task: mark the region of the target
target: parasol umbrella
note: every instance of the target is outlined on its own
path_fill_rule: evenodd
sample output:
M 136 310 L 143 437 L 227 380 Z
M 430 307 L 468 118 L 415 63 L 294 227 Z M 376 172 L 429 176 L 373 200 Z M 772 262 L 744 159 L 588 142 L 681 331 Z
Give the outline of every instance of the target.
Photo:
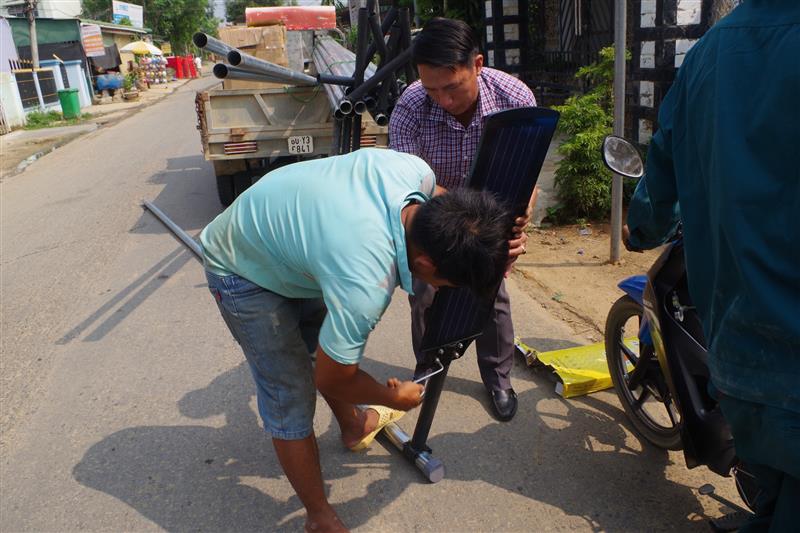
M 163 55 L 163 52 L 158 48 L 148 42 L 140 41 L 131 42 L 120 49 L 119 52 L 127 52 L 139 55 L 145 55 L 149 54 L 154 55 Z

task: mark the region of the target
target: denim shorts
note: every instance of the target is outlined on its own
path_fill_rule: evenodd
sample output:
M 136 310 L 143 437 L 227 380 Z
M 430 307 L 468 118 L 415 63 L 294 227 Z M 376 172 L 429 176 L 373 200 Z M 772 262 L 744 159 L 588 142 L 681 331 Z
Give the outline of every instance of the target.
M 266 430 L 275 438 L 285 440 L 302 439 L 312 434 L 316 399 L 316 391 L 313 378 L 313 362 L 320 328 L 327 312 L 322 299 L 290 299 L 269 291 L 237 275 L 219 276 L 206 270 L 209 288 L 230 331 L 243 350 L 256 385 L 258 409 Z

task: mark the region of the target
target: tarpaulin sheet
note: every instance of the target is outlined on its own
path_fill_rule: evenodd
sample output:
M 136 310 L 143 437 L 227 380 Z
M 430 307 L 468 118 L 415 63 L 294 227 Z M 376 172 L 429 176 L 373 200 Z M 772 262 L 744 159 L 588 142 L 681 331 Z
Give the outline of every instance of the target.
M 76 19 L 58 19 L 36 18 L 36 25 L 37 41 L 39 45 L 76 41 L 80 41 L 81 37 L 80 28 L 80 22 Z M 18 48 L 26 46 L 30 48 L 30 33 L 28 19 L 10 17 L 6 19 L 11 27 L 15 43 Z
M 89 60 L 94 67 L 105 69 L 113 69 L 121 64 L 121 58 L 116 44 L 104 47 L 104 55 L 96 57 L 90 57 Z
M 291 6 L 287 7 L 261 7 L 245 8 L 245 21 L 247 26 L 264 26 L 278 24 L 284 24 L 287 30 L 311 30 L 334 29 L 336 25 L 336 14 L 334 6 Z

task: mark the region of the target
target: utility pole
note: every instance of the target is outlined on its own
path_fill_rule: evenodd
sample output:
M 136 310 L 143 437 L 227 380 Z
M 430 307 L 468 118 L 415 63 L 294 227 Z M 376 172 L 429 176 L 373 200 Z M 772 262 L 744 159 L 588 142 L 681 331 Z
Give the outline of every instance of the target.
M 32 67 L 32 80 L 36 90 L 40 108 L 44 109 L 44 102 L 38 77 L 39 62 L 38 47 L 38 43 L 36 31 L 36 19 L 35 15 L 37 4 L 37 0 L 26 0 L 25 8 L 24 10 L 29 23 L 29 31 L 31 51 Z
M 627 28 L 626 15 L 626 0 L 615 0 L 615 32 L 614 45 L 615 51 L 614 74 L 614 120 L 613 133 L 618 136 L 624 136 L 626 64 L 626 32 Z M 620 244 L 622 240 L 622 209 L 623 181 L 622 175 L 614 174 L 612 181 L 611 239 L 610 248 L 610 263 L 617 263 L 620 258 Z

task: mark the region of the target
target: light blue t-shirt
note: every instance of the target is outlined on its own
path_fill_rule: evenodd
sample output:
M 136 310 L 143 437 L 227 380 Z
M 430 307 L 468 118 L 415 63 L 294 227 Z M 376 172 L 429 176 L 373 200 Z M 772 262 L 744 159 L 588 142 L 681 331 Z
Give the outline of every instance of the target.
M 319 335 L 319 344 L 330 357 L 343 364 L 355 364 L 361 359 L 367 338 L 388 306 L 394 289 L 399 285 L 411 294 L 411 283 L 401 211 L 411 200 L 423 202 L 433 195 L 435 184 L 433 172 L 423 160 L 415 156 L 382 149 L 363 149 L 349 154 L 297 163 L 270 172 L 236 199 L 234 203 L 207 226 L 200 236 L 207 270 L 220 275 L 236 274 L 266 289 L 289 298 L 323 298 L 328 311 Z

